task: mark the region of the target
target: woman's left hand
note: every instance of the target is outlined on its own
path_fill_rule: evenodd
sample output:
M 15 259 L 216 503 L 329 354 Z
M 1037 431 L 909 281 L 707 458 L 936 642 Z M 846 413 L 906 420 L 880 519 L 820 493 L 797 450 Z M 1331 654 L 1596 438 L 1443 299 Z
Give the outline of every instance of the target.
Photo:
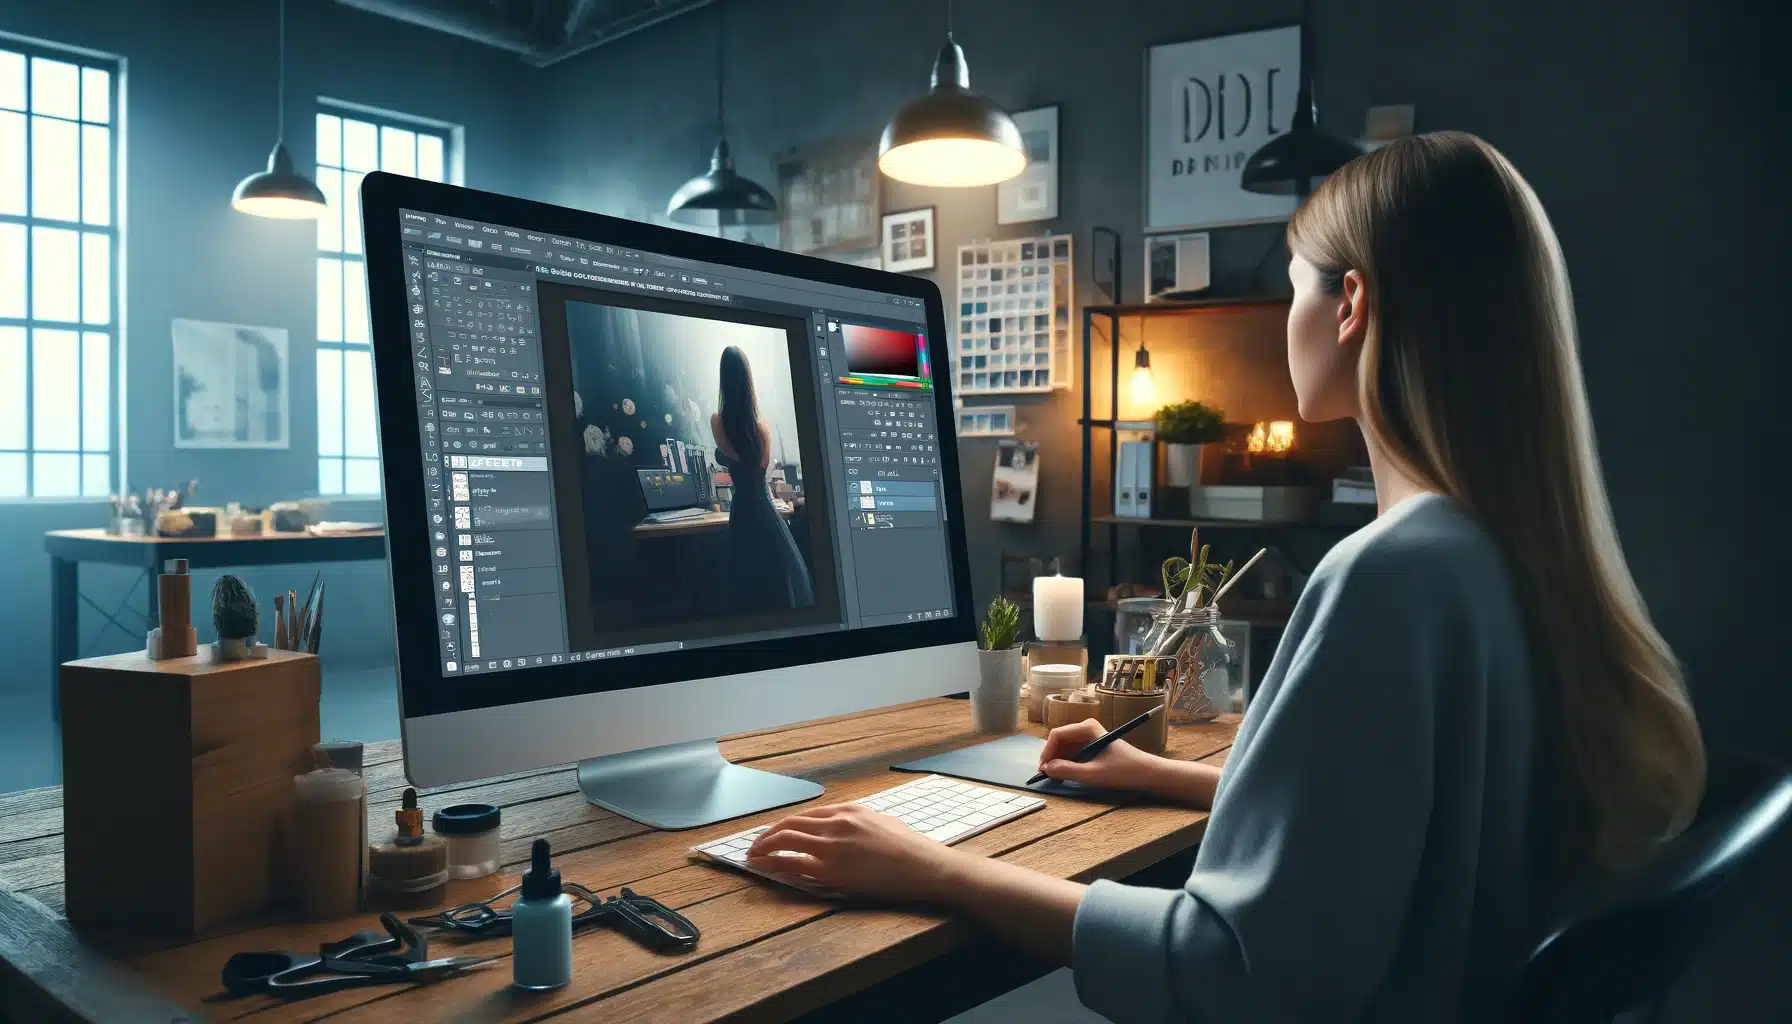
M 806 878 L 841 896 L 892 900 L 939 901 L 945 890 L 944 880 L 953 857 L 966 856 L 919 834 L 895 818 L 856 804 L 823 806 L 784 818 L 770 826 L 755 842 L 747 855 L 750 865 L 799 883 Z

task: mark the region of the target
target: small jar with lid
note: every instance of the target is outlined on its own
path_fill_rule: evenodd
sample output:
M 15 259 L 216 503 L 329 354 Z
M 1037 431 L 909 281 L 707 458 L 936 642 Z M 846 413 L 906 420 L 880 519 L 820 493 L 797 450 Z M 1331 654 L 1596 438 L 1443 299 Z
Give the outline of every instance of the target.
M 439 809 L 434 813 L 432 821 L 434 832 L 448 843 L 448 875 L 455 879 L 479 878 L 497 873 L 500 862 L 500 808 L 489 804 L 462 804 Z

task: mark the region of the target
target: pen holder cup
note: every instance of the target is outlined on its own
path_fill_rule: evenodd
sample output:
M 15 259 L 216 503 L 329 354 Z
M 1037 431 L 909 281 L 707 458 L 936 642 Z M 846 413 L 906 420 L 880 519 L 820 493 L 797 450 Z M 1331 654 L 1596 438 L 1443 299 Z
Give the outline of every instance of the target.
M 1198 610 L 1155 614 L 1143 644 L 1145 650 L 1174 659 L 1174 668 L 1158 680 L 1170 693 L 1168 715 L 1171 721 L 1182 725 L 1212 721 L 1222 709 L 1209 690 L 1230 694 L 1229 666 L 1234 658 L 1234 646 L 1219 629 L 1218 609 L 1210 606 Z
M 1100 706 L 1099 699 L 1093 694 L 1078 690 L 1062 693 L 1048 694 L 1045 701 L 1045 723 L 1049 730 L 1099 717 Z
M 1169 695 L 1168 689 L 1151 692 L 1117 691 L 1098 687 L 1096 693 L 1099 711 L 1098 717 L 1104 729 L 1112 730 L 1151 710 L 1165 704 Z M 1163 714 L 1158 714 L 1125 736 L 1124 741 L 1147 753 L 1162 755 L 1167 747 L 1168 725 Z

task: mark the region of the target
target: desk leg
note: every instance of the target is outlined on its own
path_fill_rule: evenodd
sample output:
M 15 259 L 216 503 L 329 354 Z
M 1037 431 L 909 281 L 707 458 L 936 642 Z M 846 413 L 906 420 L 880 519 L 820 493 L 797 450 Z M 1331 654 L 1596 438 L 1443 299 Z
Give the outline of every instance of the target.
M 52 722 L 60 722 L 60 665 L 78 658 L 78 562 L 68 559 L 51 557 L 51 603 L 50 608 L 52 636 L 50 678 Z

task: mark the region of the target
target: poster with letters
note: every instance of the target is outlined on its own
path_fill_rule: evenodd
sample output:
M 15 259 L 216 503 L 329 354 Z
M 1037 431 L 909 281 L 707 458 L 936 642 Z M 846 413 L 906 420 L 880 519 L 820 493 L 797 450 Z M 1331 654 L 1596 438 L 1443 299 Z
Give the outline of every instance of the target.
M 1146 60 L 1146 232 L 1160 232 L 1276 221 L 1288 218 L 1296 207 L 1295 197 L 1250 193 L 1240 186 L 1240 175 L 1249 157 L 1272 138 L 1287 131 L 1294 115 L 1299 85 L 1300 27 L 1285 27 L 1150 47 Z

